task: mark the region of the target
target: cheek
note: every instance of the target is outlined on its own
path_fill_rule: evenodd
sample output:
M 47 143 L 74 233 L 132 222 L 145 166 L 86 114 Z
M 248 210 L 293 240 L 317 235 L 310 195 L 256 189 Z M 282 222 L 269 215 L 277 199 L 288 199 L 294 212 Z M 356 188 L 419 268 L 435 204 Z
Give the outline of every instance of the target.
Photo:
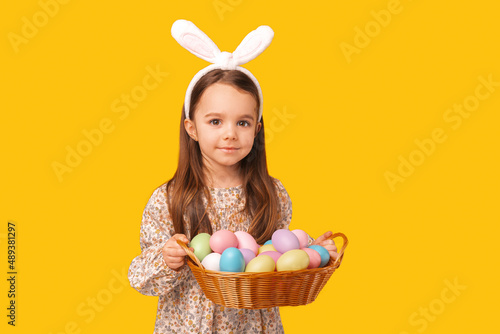
M 240 138 L 241 142 L 245 144 L 245 146 L 250 146 L 250 148 L 253 144 L 255 139 L 254 132 L 252 131 L 248 131 L 248 133 L 244 133 L 246 134 Z
M 206 131 L 206 129 L 201 128 L 200 130 L 199 128 L 198 134 L 199 138 L 203 140 L 205 142 L 212 142 L 216 136 L 216 134 L 212 131 Z

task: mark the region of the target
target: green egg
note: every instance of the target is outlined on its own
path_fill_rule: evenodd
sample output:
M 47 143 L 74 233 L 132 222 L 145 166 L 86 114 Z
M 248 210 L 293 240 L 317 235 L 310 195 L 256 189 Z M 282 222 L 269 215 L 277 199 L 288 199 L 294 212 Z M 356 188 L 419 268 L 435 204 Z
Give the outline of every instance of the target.
M 209 254 L 212 252 L 212 251 L 209 244 L 210 236 L 209 234 L 205 233 L 200 233 L 193 238 L 188 246 L 193 248 L 195 256 L 201 261 Z

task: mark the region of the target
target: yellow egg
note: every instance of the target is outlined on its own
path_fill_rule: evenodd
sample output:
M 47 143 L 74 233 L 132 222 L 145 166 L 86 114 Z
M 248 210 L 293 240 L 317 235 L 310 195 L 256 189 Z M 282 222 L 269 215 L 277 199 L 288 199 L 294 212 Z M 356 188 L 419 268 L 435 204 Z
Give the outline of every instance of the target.
M 264 245 L 259 248 L 258 250 L 258 254 L 261 254 L 262 252 L 269 251 L 276 251 L 276 250 L 272 244 L 267 244 L 269 245 Z
M 293 271 L 305 269 L 308 267 L 310 259 L 308 255 L 305 251 L 298 249 L 294 249 L 284 253 L 277 261 L 277 271 Z
M 273 259 L 269 256 L 267 255 L 261 255 L 252 259 L 247 265 L 245 269 L 245 272 L 270 272 L 275 270 L 275 263 Z

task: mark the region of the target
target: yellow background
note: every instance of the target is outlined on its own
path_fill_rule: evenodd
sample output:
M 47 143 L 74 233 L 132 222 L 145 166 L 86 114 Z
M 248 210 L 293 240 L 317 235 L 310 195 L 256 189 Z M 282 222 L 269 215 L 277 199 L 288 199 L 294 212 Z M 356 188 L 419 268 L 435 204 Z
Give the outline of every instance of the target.
M 312 305 L 281 308 L 286 333 L 496 333 L 500 328 L 496 315 L 498 306 L 499 158 L 500 85 L 495 87 L 457 128 L 443 118 L 454 104 L 473 103 L 480 77 L 500 83 L 498 3 L 485 0 L 467 2 L 447 1 L 314 1 L 214 0 L 200 1 L 68 1 L 44 19 L 39 1 L 4 2 L 0 11 L 1 139 L 1 199 L 0 204 L 2 276 L 0 282 L 2 333 L 153 333 L 157 298 L 144 296 L 132 289 L 125 278 L 130 261 L 139 254 L 139 229 L 143 207 L 154 189 L 172 176 L 177 164 L 179 120 L 185 90 L 194 73 L 208 64 L 183 49 L 170 35 L 171 23 L 180 18 L 191 20 L 211 37 L 222 51 L 232 52 L 247 33 L 263 24 L 271 26 L 276 34 L 268 50 L 245 66 L 259 79 L 264 93 L 264 115 L 268 132 L 268 163 L 271 174 L 283 182 L 293 201 L 292 228 L 302 228 L 315 237 L 328 230 L 344 232 L 350 239 L 344 262 Z M 6 236 L 8 220 L 18 223 L 18 292 L 17 327 L 7 326 Z M 74 149 L 86 140 L 82 131 L 95 129 L 108 118 L 113 128 L 60 182 L 52 166 L 54 162 L 65 163 L 68 146 Z M 141 86 L 148 67 L 169 73 L 128 115 L 114 112 L 111 103 Z M 385 173 L 398 173 L 399 157 L 421 159 L 411 174 L 390 188 Z M 437 127 L 447 137 L 427 156 L 421 155 L 415 141 L 429 139 Z M 41 26 L 16 48 L 8 39 L 22 34 L 26 20 Z M 371 11 L 394 10 L 381 26 Z M 340 45 L 358 48 L 347 58 Z M 455 293 L 447 287 L 454 282 L 461 286 Z M 369 28 L 369 41 L 358 34 Z M 489 91 L 484 86 L 478 90 L 484 95 Z

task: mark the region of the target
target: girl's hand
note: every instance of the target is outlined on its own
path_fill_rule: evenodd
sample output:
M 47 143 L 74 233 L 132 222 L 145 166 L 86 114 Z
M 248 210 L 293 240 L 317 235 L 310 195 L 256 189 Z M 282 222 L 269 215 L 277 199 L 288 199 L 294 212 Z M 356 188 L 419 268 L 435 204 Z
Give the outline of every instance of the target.
M 187 254 L 183 248 L 177 243 L 177 239 L 189 245 L 189 241 L 184 234 L 175 234 L 166 242 L 162 250 L 163 257 L 165 262 L 167 266 L 174 270 L 177 270 L 185 264 L 185 257 Z
M 337 248 L 333 240 L 329 239 L 332 235 L 333 233 L 330 231 L 328 231 L 322 235 L 315 240 L 312 244 L 313 245 L 318 245 L 322 246 L 327 249 L 331 257 L 335 260 L 338 258 Z

